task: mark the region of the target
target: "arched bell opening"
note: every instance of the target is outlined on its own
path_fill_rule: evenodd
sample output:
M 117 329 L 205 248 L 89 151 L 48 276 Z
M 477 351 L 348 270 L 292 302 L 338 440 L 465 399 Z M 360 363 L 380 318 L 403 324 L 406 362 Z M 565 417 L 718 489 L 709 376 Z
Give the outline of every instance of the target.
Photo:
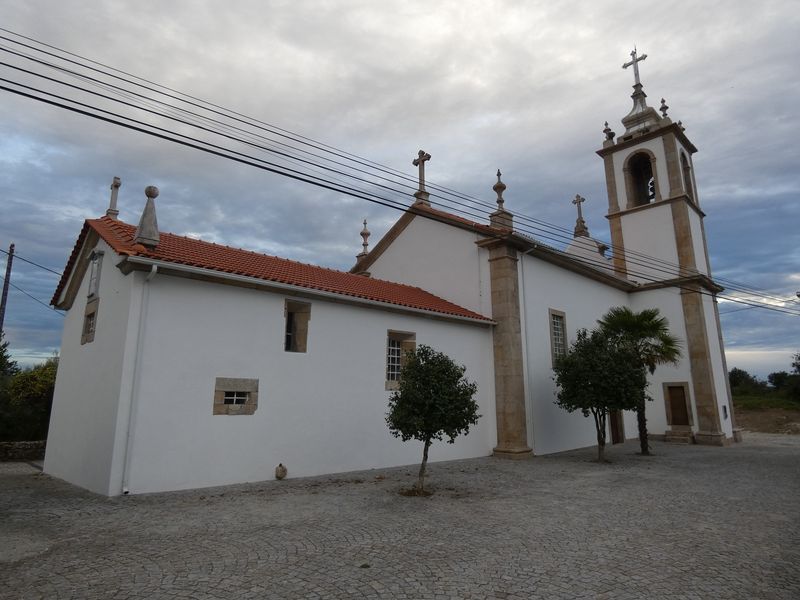
M 692 178 L 691 167 L 686 154 L 682 152 L 681 155 L 681 162 L 683 182 L 683 186 L 686 194 L 693 203 L 695 200 L 694 189 L 692 183 Z
M 649 204 L 660 199 L 658 184 L 655 171 L 655 157 L 649 152 L 640 151 L 632 155 L 627 159 L 624 169 L 628 199 L 627 207 L 632 208 Z

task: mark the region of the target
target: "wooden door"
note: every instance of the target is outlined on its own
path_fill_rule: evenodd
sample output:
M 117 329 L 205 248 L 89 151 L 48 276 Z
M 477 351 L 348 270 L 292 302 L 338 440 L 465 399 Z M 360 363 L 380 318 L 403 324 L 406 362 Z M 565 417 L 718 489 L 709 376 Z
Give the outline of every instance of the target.
M 675 426 L 689 426 L 690 422 L 684 386 L 669 386 L 668 389 L 671 417 L 671 421 L 670 425 Z

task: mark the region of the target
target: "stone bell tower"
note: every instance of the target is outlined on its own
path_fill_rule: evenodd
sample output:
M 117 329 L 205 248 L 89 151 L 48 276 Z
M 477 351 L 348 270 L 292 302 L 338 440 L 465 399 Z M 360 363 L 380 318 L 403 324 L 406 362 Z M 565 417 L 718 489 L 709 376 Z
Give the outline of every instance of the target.
M 680 121 L 676 123 L 667 115 L 669 107 L 662 98 L 659 113 L 648 105 L 639 74 L 638 63 L 647 58 L 646 53 L 638 57 L 635 49 L 623 68 L 634 67 L 633 107 L 621 121 L 626 130 L 614 140 L 615 134 L 605 123 L 603 147 L 596 152 L 604 159 L 615 272 L 639 284 L 639 290 L 631 295 L 635 307 L 658 307 L 669 319 L 674 333 L 685 340 L 681 351 L 690 364 L 691 382 L 687 382 L 686 410 L 694 440 L 700 443 L 724 444 L 733 437 L 733 416 L 715 294 L 723 290 L 711 278 L 703 221 L 705 215 L 700 207 L 691 157 L 697 150 L 688 138 Z M 670 406 L 667 397 L 667 413 L 669 422 Z M 684 323 L 675 323 L 681 317 Z

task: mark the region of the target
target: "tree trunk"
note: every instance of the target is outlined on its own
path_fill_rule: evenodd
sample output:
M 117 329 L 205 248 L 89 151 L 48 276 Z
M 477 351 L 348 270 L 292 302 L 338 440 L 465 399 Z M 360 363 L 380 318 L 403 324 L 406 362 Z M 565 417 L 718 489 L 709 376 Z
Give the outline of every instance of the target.
M 424 490 L 424 479 L 428 457 L 429 448 L 431 444 L 431 440 L 427 439 L 424 444 L 423 459 L 420 467 L 419 474 L 419 478 L 417 488 L 420 492 Z
M 650 455 L 648 440 L 648 435 L 646 423 L 645 408 L 645 401 L 642 400 L 636 410 L 639 440 L 640 442 L 641 454 L 646 456 Z
M 604 452 L 606 441 L 606 415 L 605 411 L 597 411 L 599 412 L 592 411 L 594 417 L 596 428 L 598 447 L 598 462 L 605 462 Z

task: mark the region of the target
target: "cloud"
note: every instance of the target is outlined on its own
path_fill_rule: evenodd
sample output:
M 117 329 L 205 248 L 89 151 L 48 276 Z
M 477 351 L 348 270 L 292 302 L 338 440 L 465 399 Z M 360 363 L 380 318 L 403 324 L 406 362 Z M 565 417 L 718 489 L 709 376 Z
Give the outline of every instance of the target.
M 646 19 L 631 2 L 492 2 L 350 1 L 346 2 L 248 1 L 225 4 L 211 1 L 116 1 L 87 5 L 50 1 L 4 4 L 5 27 L 365 157 L 414 176 L 411 160 L 420 147 L 433 154 L 428 179 L 491 203 L 495 169 L 503 170 L 508 209 L 571 229 L 576 192 L 586 197 L 585 215 L 593 235 L 608 240 L 603 162 L 593 153 L 601 145 L 604 120 L 620 133 L 620 119 L 630 108 L 631 74 L 620 69 L 634 42 L 648 55 L 641 72 L 652 105 L 664 97 L 699 150 L 694 163 L 715 275 L 785 297 L 795 292 L 798 255 L 798 148 L 794 133 L 800 129 L 795 105 L 800 83 L 795 76 L 800 18 L 790 2 L 769 1 L 753 6 L 726 2 L 677 2 L 648 6 Z M 146 184 L 160 186 L 159 223 L 164 229 L 334 267 L 348 268 L 360 247 L 361 220 L 367 216 L 374 244 L 396 218 L 396 211 L 286 179 L 3 93 L 0 97 L 0 192 L 3 198 L 0 244 L 17 241 L 19 253 L 60 270 L 84 218 L 103 214 L 114 174 L 123 178 L 120 206 L 124 220 L 137 222 Z M 786 347 L 800 338 L 798 318 L 750 310 L 722 317 L 726 338 L 735 345 L 758 339 L 759 348 Z M 7 315 L 13 345 L 33 348 L 42 331 L 57 346 L 59 322 L 34 303 L 26 300 Z M 47 299 L 45 283 L 29 282 Z

